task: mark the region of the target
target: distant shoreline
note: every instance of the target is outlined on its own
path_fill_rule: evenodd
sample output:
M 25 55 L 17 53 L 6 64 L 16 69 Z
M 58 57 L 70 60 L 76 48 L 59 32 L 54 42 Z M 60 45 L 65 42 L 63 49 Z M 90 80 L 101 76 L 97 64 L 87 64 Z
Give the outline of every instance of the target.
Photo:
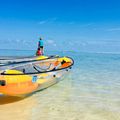
M 97 54 L 120 54 L 120 52 L 99 52 L 89 51 L 91 52 L 85 51 L 57 51 L 53 50 L 55 51 L 50 51 L 46 50 L 46 52 L 66 52 L 79 53 L 84 53 Z M 0 49 L 1 50 L 6 50 L 15 51 L 13 50 L 18 51 L 36 51 L 36 49 Z

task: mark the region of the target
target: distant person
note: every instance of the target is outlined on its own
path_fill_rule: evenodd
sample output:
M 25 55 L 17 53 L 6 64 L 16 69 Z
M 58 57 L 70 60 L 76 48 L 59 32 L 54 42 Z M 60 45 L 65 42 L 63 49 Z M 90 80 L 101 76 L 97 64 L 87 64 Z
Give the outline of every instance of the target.
M 42 53 L 40 49 L 41 48 L 38 48 L 36 54 L 36 56 L 38 56 L 42 55 Z
M 40 38 L 38 42 L 38 49 L 39 47 L 42 54 L 43 56 L 43 48 L 44 42 L 43 44 L 43 40 L 40 36 Z

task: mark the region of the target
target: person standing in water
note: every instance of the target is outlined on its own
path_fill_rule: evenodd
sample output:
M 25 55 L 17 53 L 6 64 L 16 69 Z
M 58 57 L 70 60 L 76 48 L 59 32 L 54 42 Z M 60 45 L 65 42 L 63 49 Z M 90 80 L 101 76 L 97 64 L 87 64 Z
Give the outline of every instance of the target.
M 42 55 L 44 54 L 43 49 L 44 51 L 43 47 L 44 43 L 43 44 L 43 40 L 40 36 L 40 38 L 38 42 L 38 49 L 39 47 Z

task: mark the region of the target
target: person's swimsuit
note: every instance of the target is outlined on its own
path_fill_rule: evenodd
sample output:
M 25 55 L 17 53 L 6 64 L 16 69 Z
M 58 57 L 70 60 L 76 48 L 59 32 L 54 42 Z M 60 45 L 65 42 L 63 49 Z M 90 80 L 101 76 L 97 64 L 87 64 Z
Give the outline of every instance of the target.
M 43 41 L 41 40 L 39 40 L 39 45 L 37 45 L 41 48 L 43 48 Z

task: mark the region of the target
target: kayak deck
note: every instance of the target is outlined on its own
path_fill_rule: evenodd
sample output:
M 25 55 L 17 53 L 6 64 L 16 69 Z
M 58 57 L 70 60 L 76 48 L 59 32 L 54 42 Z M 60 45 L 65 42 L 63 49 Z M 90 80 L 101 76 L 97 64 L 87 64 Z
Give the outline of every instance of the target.
M 1 68 L 0 83 L 0 93 L 7 95 L 15 96 L 18 95 L 24 95 L 32 93 L 38 90 L 40 90 L 50 86 L 58 82 L 60 78 L 66 75 L 66 74 L 74 63 L 73 59 L 72 59 L 68 57 L 58 57 L 56 58 L 52 58 L 41 60 L 40 59 L 33 61 L 22 63 L 18 63 L 6 65 L 5 64 L 0 67 Z

